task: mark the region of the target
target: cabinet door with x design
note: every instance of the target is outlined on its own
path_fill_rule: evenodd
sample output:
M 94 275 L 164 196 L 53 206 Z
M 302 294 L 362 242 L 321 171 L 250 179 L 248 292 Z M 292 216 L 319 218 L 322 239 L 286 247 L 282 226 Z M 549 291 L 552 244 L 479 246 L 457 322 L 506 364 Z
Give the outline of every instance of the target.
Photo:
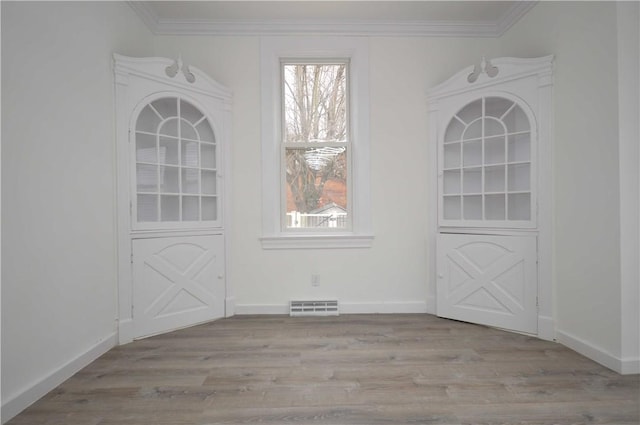
M 224 285 L 220 284 L 224 277 L 224 247 L 222 235 L 137 239 L 133 241 L 133 275 L 134 279 L 133 292 L 133 299 L 136 335 L 150 335 L 207 321 L 224 316 Z
M 438 316 L 482 324 L 533 334 L 537 333 L 537 316 L 536 297 L 537 285 L 536 236 L 507 236 L 448 234 L 439 234 L 438 239 L 437 265 L 438 279 Z

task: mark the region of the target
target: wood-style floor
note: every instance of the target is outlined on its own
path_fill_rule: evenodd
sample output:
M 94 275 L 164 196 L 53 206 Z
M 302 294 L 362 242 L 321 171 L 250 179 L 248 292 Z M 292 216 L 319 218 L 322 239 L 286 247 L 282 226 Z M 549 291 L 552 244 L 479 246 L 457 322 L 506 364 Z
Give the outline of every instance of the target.
M 9 422 L 13 425 L 70 425 L 295 424 L 593 424 L 640 424 L 640 376 L 621 376 L 558 344 L 475 325 L 440 319 L 429 315 L 353 315 L 328 318 L 291 318 L 283 316 L 239 316 L 116 347 Z

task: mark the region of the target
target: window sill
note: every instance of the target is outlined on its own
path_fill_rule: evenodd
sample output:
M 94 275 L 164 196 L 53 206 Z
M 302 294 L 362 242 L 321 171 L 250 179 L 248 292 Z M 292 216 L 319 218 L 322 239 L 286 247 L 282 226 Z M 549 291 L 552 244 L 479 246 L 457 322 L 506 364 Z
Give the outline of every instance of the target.
M 260 238 L 263 249 L 341 249 L 366 248 L 371 248 L 375 236 L 371 235 L 312 235 L 306 234 L 304 235 L 286 235 L 268 236 Z

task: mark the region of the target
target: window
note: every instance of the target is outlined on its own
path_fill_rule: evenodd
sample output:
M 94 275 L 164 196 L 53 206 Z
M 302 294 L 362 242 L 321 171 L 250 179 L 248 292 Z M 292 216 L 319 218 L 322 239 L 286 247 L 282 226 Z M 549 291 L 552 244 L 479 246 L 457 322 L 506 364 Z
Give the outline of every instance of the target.
M 283 111 L 281 172 L 283 176 L 282 191 L 284 222 L 283 227 L 287 229 L 350 229 L 350 205 L 348 201 L 350 181 L 349 150 L 350 138 L 348 120 L 349 103 L 347 86 L 349 69 L 347 61 L 315 62 L 297 62 L 288 60 L 282 62 L 282 103 Z
M 369 150 L 368 43 L 366 39 L 352 38 L 305 38 L 269 37 L 262 40 L 261 53 L 262 113 L 263 235 L 261 239 L 264 248 L 326 248 L 369 247 L 372 239 L 369 187 Z

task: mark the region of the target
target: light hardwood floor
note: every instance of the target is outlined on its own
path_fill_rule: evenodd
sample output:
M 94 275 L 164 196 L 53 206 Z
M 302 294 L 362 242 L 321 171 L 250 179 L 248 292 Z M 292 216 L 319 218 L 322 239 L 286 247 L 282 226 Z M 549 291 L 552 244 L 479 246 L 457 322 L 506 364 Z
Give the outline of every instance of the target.
M 13 425 L 111 425 L 254 424 L 561 424 L 640 424 L 640 376 L 621 376 L 556 343 L 479 326 L 441 319 L 430 315 L 351 315 L 327 318 L 291 318 L 283 316 L 237 316 L 116 347 L 9 422 Z

